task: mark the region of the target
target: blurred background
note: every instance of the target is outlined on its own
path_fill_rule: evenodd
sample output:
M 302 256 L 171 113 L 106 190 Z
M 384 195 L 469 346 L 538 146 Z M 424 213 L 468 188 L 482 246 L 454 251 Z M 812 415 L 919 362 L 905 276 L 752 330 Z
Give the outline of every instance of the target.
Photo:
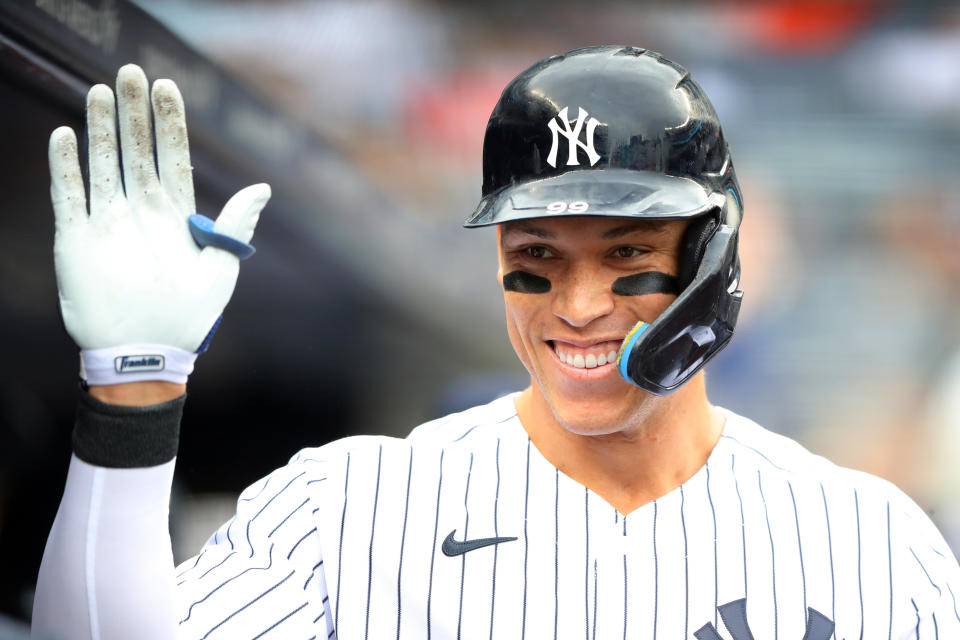
M 4 195 L 0 232 L 0 615 L 28 620 L 36 571 L 65 478 L 77 383 L 75 350 L 59 320 L 52 256 L 53 224 L 46 164 L 46 136 L 61 123 L 82 131 L 82 99 L 91 84 L 112 81 L 120 64 L 136 61 L 151 78 L 172 77 L 185 93 L 200 213 L 214 216 L 231 193 L 251 182 L 270 181 L 274 193 L 256 233 L 257 257 L 246 263 L 222 327 L 191 378 L 171 520 L 177 561 L 193 555 L 217 524 L 229 518 L 238 491 L 306 447 L 356 432 L 403 435 L 419 423 L 520 388 L 529 381 L 507 342 L 495 269 L 495 234 L 459 228 L 479 199 L 481 145 L 486 119 L 508 79 L 542 57 L 585 45 L 622 42 L 657 50 L 687 67 L 711 97 L 724 125 L 746 198 L 742 238 L 744 305 L 736 338 L 708 368 L 710 398 L 838 462 L 891 479 L 928 510 L 957 551 L 960 546 L 960 295 L 960 10 L 954 2 L 878 0 L 733 2 L 361 0 L 216 1 L 20 0 L 0 4 L 0 186 Z

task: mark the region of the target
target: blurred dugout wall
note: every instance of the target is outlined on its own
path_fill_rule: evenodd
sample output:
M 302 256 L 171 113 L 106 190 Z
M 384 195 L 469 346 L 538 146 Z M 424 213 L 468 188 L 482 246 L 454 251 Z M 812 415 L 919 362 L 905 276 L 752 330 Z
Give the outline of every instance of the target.
M 47 137 L 55 127 L 67 123 L 83 136 L 82 110 L 87 89 L 98 81 L 113 86 L 116 70 L 128 61 L 141 64 L 150 79 L 174 78 L 185 96 L 199 212 L 214 217 L 228 197 L 248 183 L 269 181 L 275 194 L 262 215 L 254 240 L 259 253 L 243 266 L 238 286 L 209 352 L 201 357 L 191 378 L 178 466 L 179 495 L 213 491 L 236 492 L 282 463 L 303 446 L 314 446 L 355 431 L 403 433 L 442 410 L 435 391 L 460 376 L 467 363 L 482 367 L 496 360 L 481 346 L 465 340 L 470 312 L 443 295 L 442 281 L 409 296 L 400 283 L 359 273 L 356 264 L 373 262 L 382 272 L 393 267 L 380 253 L 393 234 L 417 232 L 333 148 L 241 86 L 134 5 L 122 1 L 39 0 L 0 3 L 0 185 L 5 200 L 0 213 L 0 334 L 3 346 L 0 395 L 0 614 L 26 619 L 43 546 L 60 497 L 67 466 L 77 383 L 77 354 L 59 319 L 52 253 L 53 225 L 46 157 Z M 117 269 L 136 256 L 118 257 Z

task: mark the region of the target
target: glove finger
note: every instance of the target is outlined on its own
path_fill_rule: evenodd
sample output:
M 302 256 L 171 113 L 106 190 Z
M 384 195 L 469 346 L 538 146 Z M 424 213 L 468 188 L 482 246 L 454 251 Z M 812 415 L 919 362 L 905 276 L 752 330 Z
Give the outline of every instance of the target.
M 250 242 L 261 211 L 271 196 L 271 190 L 269 185 L 265 183 L 259 183 L 245 188 L 236 193 L 226 204 L 215 222 L 214 231 L 225 234 L 243 242 Z
M 116 198 L 123 198 L 120 171 L 120 160 L 117 142 L 115 103 L 113 91 L 105 85 L 99 84 L 91 88 L 87 96 L 87 119 L 90 175 L 90 205 L 91 217 L 95 219 L 105 216 L 107 212 L 117 210 L 110 206 Z
M 235 194 L 226 204 L 214 224 L 214 231 L 227 235 L 244 242 L 250 242 L 261 211 L 269 199 L 271 192 L 269 184 L 261 183 L 246 187 Z M 228 277 L 221 274 L 230 274 L 229 277 L 235 278 L 239 268 L 239 259 L 229 252 L 212 246 L 207 246 L 202 251 L 200 256 L 201 270 L 218 273 L 218 277 Z
M 185 217 L 196 212 L 189 148 L 183 99 L 179 90 L 173 80 L 161 79 L 154 82 L 151 96 L 156 129 L 157 160 L 161 185 L 176 207 L 178 212 Z
M 52 132 L 49 143 L 48 154 L 51 176 L 51 198 L 54 210 L 56 234 L 61 234 L 86 223 L 87 218 L 84 186 L 77 153 L 77 143 L 75 133 L 71 128 L 64 126 Z
M 139 201 L 159 192 L 160 186 L 154 163 L 153 136 L 151 113 L 149 104 L 147 80 L 141 68 L 129 63 L 119 70 L 117 78 L 117 95 L 119 119 L 119 128 L 122 156 L 124 181 L 127 198 L 132 202 Z

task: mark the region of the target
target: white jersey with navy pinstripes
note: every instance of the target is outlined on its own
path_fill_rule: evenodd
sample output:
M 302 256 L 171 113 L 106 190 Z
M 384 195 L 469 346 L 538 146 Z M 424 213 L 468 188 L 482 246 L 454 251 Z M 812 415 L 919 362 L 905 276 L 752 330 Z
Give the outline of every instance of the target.
M 273 629 L 276 637 L 403 638 L 601 638 L 845 640 L 856 638 L 960 638 L 960 573 L 953 555 L 925 514 L 906 496 L 886 481 L 837 466 L 729 411 L 723 434 L 705 466 L 678 489 L 625 515 L 551 465 L 532 445 L 518 419 L 511 398 L 420 426 L 405 440 L 361 436 L 302 451 L 288 465 L 244 491 L 236 517 L 213 536 L 202 553 L 179 568 L 180 629 L 189 637 L 254 637 L 253 630 Z M 443 542 L 448 536 L 457 542 L 498 539 L 463 553 L 445 555 Z

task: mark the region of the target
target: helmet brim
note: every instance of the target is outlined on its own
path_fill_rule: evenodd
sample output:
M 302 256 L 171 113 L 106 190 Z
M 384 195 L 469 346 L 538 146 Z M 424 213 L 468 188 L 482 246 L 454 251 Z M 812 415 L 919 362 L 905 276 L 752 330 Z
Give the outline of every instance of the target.
M 685 219 L 699 216 L 718 205 L 716 195 L 709 192 L 704 186 L 689 178 L 658 173 L 623 169 L 607 169 L 603 171 L 589 170 L 573 170 L 558 176 L 511 185 L 485 196 L 464 224 L 467 228 L 488 226 L 519 220 L 563 216 L 593 216 L 656 219 Z

